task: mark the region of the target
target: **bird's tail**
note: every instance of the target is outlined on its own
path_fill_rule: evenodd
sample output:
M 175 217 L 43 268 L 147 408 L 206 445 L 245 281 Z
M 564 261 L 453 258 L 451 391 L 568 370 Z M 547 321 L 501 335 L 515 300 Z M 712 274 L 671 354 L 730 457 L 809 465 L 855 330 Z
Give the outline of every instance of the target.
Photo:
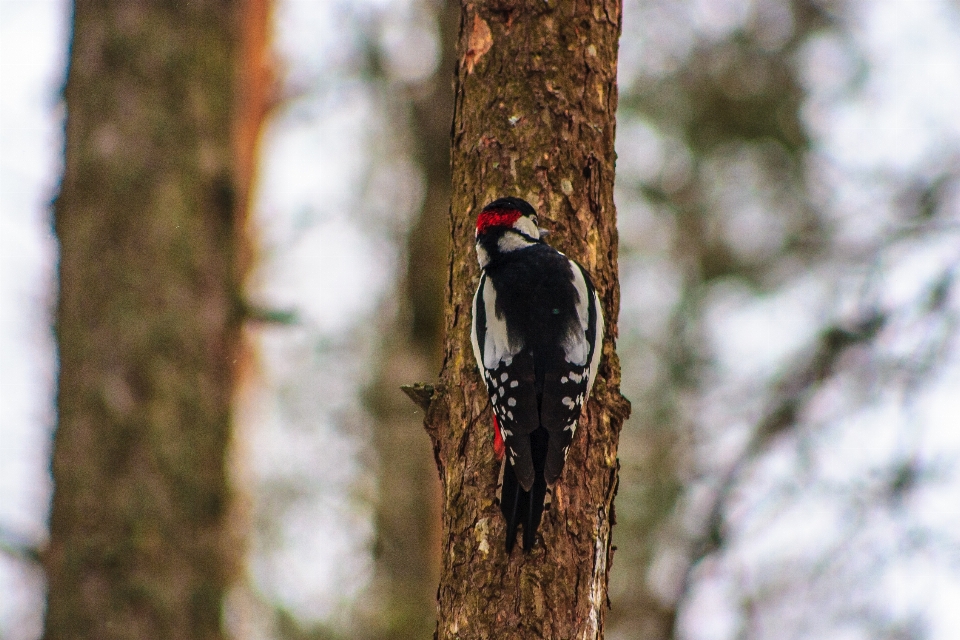
M 547 491 L 547 487 L 543 471 L 543 456 L 537 456 L 539 447 L 534 434 L 534 482 L 529 491 L 523 489 L 517 479 L 511 464 L 505 458 L 501 491 L 501 509 L 506 521 L 506 550 L 508 554 L 512 551 L 516 541 L 518 530 L 522 525 L 523 533 L 523 551 L 530 551 L 534 545 L 536 533 L 541 522 Z M 545 441 L 542 446 L 545 452 Z

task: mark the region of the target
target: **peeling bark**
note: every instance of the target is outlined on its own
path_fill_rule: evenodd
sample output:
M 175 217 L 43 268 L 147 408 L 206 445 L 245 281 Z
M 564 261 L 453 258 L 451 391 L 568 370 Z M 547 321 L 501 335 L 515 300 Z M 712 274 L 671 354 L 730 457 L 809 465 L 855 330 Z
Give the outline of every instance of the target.
M 612 551 L 613 500 L 617 486 L 617 445 L 621 425 L 629 413 L 629 403 L 619 394 L 620 370 L 614 346 L 619 305 L 615 211 L 613 199 L 617 51 L 622 7 L 617 1 L 510 2 L 502 0 L 462 5 L 453 136 L 453 183 L 450 267 L 446 302 L 444 366 L 424 423 L 431 437 L 441 479 L 444 507 L 437 638 L 602 638 Z M 494 458 L 491 414 L 470 345 L 470 304 L 480 275 L 473 248 L 475 218 L 486 202 L 509 194 L 527 199 L 539 210 L 541 224 L 553 230 L 549 242 L 588 268 L 600 293 L 606 320 L 604 355 L 592 397 L 585 410 L 566 465 L 540 529 L 539 543 L 528 555 L 516 548 L 509 558 L 504 551 L 504 523 L 495 500 L 499 465 Z

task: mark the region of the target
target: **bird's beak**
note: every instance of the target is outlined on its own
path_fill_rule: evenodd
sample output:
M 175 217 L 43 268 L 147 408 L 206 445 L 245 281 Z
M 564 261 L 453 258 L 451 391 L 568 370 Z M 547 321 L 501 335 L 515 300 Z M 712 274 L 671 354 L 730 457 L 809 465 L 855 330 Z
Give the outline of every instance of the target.
M 542 238 L 550 234 L 552 232 L 548 229 L 544 228 L 538 228 L 539 234 L 541 238 Z

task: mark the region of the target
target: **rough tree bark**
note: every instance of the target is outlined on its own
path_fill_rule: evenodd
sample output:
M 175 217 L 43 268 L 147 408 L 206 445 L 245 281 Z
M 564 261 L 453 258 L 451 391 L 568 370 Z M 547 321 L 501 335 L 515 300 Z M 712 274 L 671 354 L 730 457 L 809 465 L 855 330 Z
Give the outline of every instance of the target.
M 50 544 L 44 558 L 49 588 L 44 637 L 51 639 L 222 639 L 223 595 L 238 571 L 244 536 L 234 524 L 227 468 L 234 383 L 242 356 L 241 325 L 247 309 L 240 290 L 249 253 L 243 239 L 256 138 L 267 104 L 266 48 L 269 0 L 198 0 L 176 4 L 78 0 L 74 7 L 73 36 L 65 95 L 67 110 L 64 178 L 55 205 L 55 230 L 60 243 L 59 296 L 55 324 L 60 363 L 52 472 L 54 480 Z
M 620 428 L 630 405 L 619 393 L 620 367 L 614 348 L 619 301 L 617 274 L 617 236 L 613 198 L 615 113 L 617 102 L 616 69 L 621 10 L 618 0 L 491 0 L 462 6 L 453 130 L 453 182 L 450 265 L 445 320 L 446 337 L 443 372 L 429 405 L 425 425 L 432 439 L 441 479 L 444 505 L 437 638 L 602 638 L 612 546 L 613 500 L 617 485 L 617 447 Z M 564 470 L 541 528 L 542 542 L 527 556 L 518 549 L 509 558 L 504 551 L 504 524 L 495 501 L 499 465 L 493 456 L 491 414 L 470 347 L 470 303 L 480 275 L 473 248 L 475 216 L 488 201 L 507 194 L 523 197 L 538 207 L 543 225 L 552 228 L 551 243 L 587 267 L 601 294 L 607 323 L 603 363 Z

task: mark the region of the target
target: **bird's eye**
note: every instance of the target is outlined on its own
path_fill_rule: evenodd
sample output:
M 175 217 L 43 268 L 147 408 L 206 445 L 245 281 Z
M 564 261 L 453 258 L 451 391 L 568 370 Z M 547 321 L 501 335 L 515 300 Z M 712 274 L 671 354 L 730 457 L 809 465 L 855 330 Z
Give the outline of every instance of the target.
M 537 215 L 532 215 L 530 218 L 534 225 L 538 225 L 538 219 Z

